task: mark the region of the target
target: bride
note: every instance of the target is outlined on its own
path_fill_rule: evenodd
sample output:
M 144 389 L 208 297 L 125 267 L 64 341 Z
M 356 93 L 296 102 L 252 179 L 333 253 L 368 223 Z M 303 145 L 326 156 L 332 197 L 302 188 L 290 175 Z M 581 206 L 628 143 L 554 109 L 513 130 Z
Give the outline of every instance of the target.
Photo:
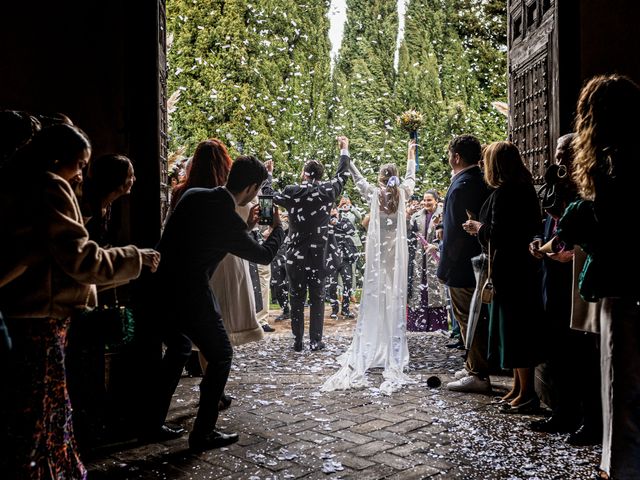
M 341 368 L 322 385 L 321 392 L 369 386 L 365 371 L 371 368 L 384 367 L 384 381 L 379 388 L 383 393 L 390 394 L 412 380 L 402 371 L 408 365 L 409 357 L 406 335 L 406 311 L 408 256 L 408 249 L 405 214 L 405 201 L 412 194 L 415 184 L 415 144 L 410 140 L 405 180 L 401 182 L 398 176 L 398 170 L 395 164 L 385 164 L 379 170 L 377 186 L 369 184 L 352 161 L 350 171 L 358 189 L 370 206 L 370 220 L 367 231 L 365 276 L 359 313 L 352 343 L 346 352 L 338 358 Z

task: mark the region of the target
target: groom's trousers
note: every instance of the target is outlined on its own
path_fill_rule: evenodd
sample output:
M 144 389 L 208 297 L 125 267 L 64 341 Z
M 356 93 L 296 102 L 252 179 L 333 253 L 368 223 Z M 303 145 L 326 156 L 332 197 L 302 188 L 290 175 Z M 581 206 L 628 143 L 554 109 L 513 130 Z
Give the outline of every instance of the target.
M 311 342 L 317 342 L 322 340 L 324 315 L 324 293 L 326 274 L 322 261 L 323 249 L 308 248 L 302 258 L 287 256 L 287 262 L 286 269 L 289 282 L 292 333 L 297 341 L 302 341 L 304 334 L 304 303 L 308 292 L 310 308 L 310 328 L 309 337 Z

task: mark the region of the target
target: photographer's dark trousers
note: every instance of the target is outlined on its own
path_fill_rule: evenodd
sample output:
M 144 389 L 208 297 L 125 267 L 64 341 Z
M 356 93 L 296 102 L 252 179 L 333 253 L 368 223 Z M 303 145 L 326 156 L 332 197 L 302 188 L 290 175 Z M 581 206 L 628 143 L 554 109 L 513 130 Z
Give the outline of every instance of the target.
M 308 290 L 310 309 L 310 330 L 309 334 L 310 342 L 317 342 L 322 339 L 324 315 L 324 296 L 326 273 L 322 264 L 324 248 L 312 248 L 302 249 L 298 247 L 291 250 L 299 252 L 302 258 L 287 256 L 288 260 L 286 270 L 289 281 L 291 313 L 291 325 L 296 341 L 302 341 L 304 334 L 304 304 Z
M 343 290 L 342 295 L 342 313 L 345 314 L 349 313 L 350 309 L 350 299 L 353 293 L 352 285 L 353 269 L 353 264 L 345 262 L 344 261 L 336 273 L 330 277 L 328 284 L 328 295 L 332 308 L 332 312 L 337 314 L 339 305 L 337 292 L 338 282 L 339 275 L 342 279 Z
M 207 361 L 208 365 L 200 385 L 200 405 L 192 431 L 192 435 L 202 436 L 212 432 L 217 422 L 219 401 L 224 391 L 232 363 L 233 350 L 220 315 L 212 308 L 214 299 L 199 308 L 194 304 L 182 303 L 180 312 L 160 313 L 155 324 L 156 330 L 152 331 L 154 325 L 146 322 L 148 346 L 152 349 L 148 352 L 151 359 L 157 356 L 158 339 L 165 344 L 166 349 L 159 368 L 155 370 L 155 380 L 148 393 L 150 422 L 146 427 L 152 432 L 159 428 L 166 419 L 172 397 L 180 380 L 183 368 L 191 354 L 191 342 L 197 346 Z

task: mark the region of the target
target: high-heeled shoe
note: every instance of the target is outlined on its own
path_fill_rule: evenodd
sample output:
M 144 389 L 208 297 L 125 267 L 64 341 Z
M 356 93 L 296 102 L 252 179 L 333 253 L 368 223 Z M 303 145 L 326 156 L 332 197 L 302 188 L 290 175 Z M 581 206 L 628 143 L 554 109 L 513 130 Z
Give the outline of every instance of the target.
M 540 401 L 538 397 L 534 396 L 529 400 L 523 403 L 514 406 L 508 403 L 503 404 L 499 409 L 500 413 L 515 414 L 532 414 L 538 412 L 540 409 Z

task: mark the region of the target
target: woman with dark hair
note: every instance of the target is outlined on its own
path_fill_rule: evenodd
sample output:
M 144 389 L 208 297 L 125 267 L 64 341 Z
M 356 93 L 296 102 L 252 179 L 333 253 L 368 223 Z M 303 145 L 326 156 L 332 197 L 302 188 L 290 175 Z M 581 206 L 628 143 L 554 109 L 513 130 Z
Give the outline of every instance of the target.
M 85 451 L 86 446 L 100 444 L 106 426 L 107 396 L 105 385 L 105 327 L 90 316 L 76 315 L 72 317 L 68 336 L 66 365 L 67 369 L 67 385 L 73 408 L 73 419 L 76 438 L 81 451 Z M 109 154 L 90 160 L 87 176 L 82 183 L 81 210 L 89 238 L 105 249 L 110 245 L 109 224 L 111 216 L 111 208 L 114 201 L 130 193 L 135 179 L 133 165 L 125 155 Z M 114 283 L 98 291 L 98 305 L 116 308 L 120 304 Z
M 640 129 L 640 122 L 635 112 L 640 111 L 640 87 L 627 77 L 616 75 L 594 77 L 582 88 L 577 107 L 575 149 L 573 176 L 583 199 L 569 205 L 560 220 L 554 250 L 561 250 L 563 245 L 579 245 L 588 255 L 580 277 L 579 287 L 581 296 L 589 302 L 601 301 L 600 319 L 603 420 L 603 443 L 600 478 L 623 479 L 640 478 L 640 303 L 637 296 L 640 291 L 640 256 L 635 248 L 622 248 L 610 237 L 624 238 L 619 234 L 635 222 L 635 216 L 628 210 L 637 204 L 637 183 L 640 176 L 640 163 L 637 158 L 637 134 Z
M 538 200 L 531 174 L 524 164 L 517 147 L 509 142 L 495 142 L 486 147 L 483 154 L 485 181 L 494 190 L 482 206 L 478 220 L 468 220 L 463 225 L 464 230 L 471 235 L 477 235 L 483 250 L 490 254 L 492 265 L 492 278 L 495 291 L 490 308 L 488 357 L 500 363 L 501 369 L 514 369 L 514 384 L 512 390 L 502 398 L 505 402 L 500 409 L 506 413 L 530 413 L 539 409 L 539 400 L 534 387 L 534 368 L 543 359 L 542 338 L 543 327 L 540 282 L 537 262 L 529 253 L 529 241 L 538 233 L 542 219 Z
M 393 164 L 386 164 L 380 167 L 376 185 L 371 185 L 352 162 L 349 167 L 356 186 L 371 208 L 366 244 L 366 261 L 361 304 L 352 342 L 346 353 L 338 359 L 341 365 L 340 370 L 326 380 L 320 390 L 328 391 L 367 387 L 369 383 L 366 373 L 371 368 L 384 367 L 383 380 L 379 390 L 388 395 L 412 381 L 404 372 L 410 360 L 406 335 L 406 309 L 408 270 L 408 249 L 406 229 L 406 202 L 412 194 L 415 184 L 415 143 L 410 141 L 408 147 L 407 170 L 403 181 L 398 176 L 398 168 Z
M 106 236 L 111 213 L 111 207 L 114 201 L 125 195 L 129 195 L 136 179 L 132 162 L 124 155 L 108 154 L 91 161 L 88 170 L 88 174 L 82 185 L 82 200 L 81 204 L 83 216 L 86 222 L 86 227 L 92 240 L 96 241 L 99 245 L 104 246 L 108 244 Z
M 0 248 L 5 252 L 13 252 L 13 261 L 22 267 L 21 274 L 10 279 L 0 278 L 0 308 L 5 315 L 13 343 L 10 360 L 10 389 L 3 390 L 3 401 L 8 400 L 10 446 L 2 451 L 11 464 L 1 470 L 12 478 L 62 478 L 85 479 L 87 473 L 78 455 L 71 423 L 71 411 L 67 392 L 64 362 L 66 337 L 70 316 L 79 309 L 96 305 L 95 286 L 130 280 L 139 276 L 143 264 L 155 271 L 159 262 L 159 254 L 152 249 L 139 249 L 133 246 L 104 250 L 91 240 L 83 224 L 79 204 L 69 183 L 82 180 L 82 170 L 90 156 L 91 148 L 88 138 L 80 129 L 69 125 L 56 125 L 41 130 L 19 156 L 19 161 L 10 166 L 15 177 L 26 180 L 6 185 L 0 193 Z

